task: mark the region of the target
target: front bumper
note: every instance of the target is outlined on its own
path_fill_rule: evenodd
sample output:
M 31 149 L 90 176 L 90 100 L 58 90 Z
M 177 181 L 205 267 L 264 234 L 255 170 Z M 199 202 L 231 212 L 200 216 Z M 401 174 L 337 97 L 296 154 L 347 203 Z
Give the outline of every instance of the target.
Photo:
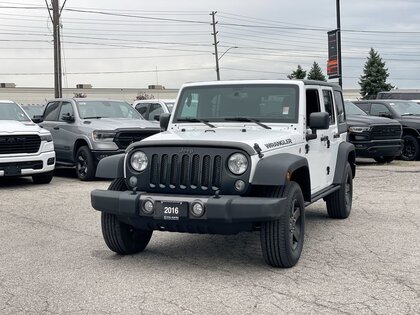
M 402 148 L 403 144 L 402 140 L 373 140 L 369 141 L 352 141 L 355 147 L 356 151 L 356 156 L 359 157 L 371 158 L 380 157 L 386 156 L 393 157 L 400 155 Z
M 234 195 L 208 196 L 180 195 L 163 195 L 126 191 L 94 190 L 91 194 L 91 203 L 94 209 L 107 213 L 114 214 L 127 220 L 134 225 L 149 229 L 160 229 L 163 225 L 169 230 L 174 230 L 175 227 L 184 227 L 186 231 L 193 230 L 192 226 L 201 226 L 218 224 L 253 223 L 278 219 L 286 212 L 286 198 L 243 197 Z M 142 205 L 145 200 L 152 200 L 156 205 L 156 202 L 180 202 L 187 203 L 187 215 L 178 220 L 157 218 L 155 214 L 146 215 L 142 209 Z M 191 204 L 195 201 L 200 201 L 204 206 L 205 210 L 204 215 L 198 218 L 194 217 L 191 213 Z
M 50 151 L 48 152 L 44 152 L 36 155 L 18 156 L 14 156 L 0 157 L 0 177 L 7 176 L 28 176 L 53 171 L 55 167 L 55 151 Z M 7 170 L 14 169 L 11 175 Z M 18 170 L 18 173 L 15 171 Z

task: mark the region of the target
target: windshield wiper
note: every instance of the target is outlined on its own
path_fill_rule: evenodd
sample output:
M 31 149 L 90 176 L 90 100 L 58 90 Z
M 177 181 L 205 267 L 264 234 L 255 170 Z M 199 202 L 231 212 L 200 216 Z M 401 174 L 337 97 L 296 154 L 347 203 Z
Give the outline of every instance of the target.
M 405 114 L 401 114 L 401 116 L 414 116 L 414 114 L 410 113 L 403 113 Z
M 187 118 L 181 118 L 177 119 L 177 121 L 182 122 L 200 122 L 212 128 L 216 128 L 216 126 L 210 123 L 209 122 L 208 120 L 195 118 L 189 117 L 185 117 Z
M 225 121 L 230 121 L 247 122 L 253 122 L 258 125 L 266 129 L 273 129 L 267 125 L 264 124 L 259 121 L 259 120 L 246 117 L 227 117 L 229 118 L 224 118 Z
M 85 117 L 82 119 L 98 119 L 105 118 L 107 117 L 97 116 L 88 116 L 90 117 Z

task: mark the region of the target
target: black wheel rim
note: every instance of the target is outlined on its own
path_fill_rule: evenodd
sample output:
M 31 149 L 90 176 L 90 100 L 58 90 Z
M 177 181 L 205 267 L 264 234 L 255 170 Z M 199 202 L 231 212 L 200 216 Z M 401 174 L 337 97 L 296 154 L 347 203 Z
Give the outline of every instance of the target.
M 85 177 L 88 171 L 88 161 L 87 156 L 84 152 L 80 152 L 80 153 L 77 157 L 77 170 L 80 177 Z
M 298 247 L 301 237 L 302 227 L 301 208 L 297 200 L 295 199 L 294 198 L 292 205 L 290 216 L 289 224 L 290 242 L 292 249 L 294 250 Z
M 414 159 L 414 158 L 416 154 L 416 147 L 414 142 L 415 140 L 410 137 L 405 137 L 402 151 L 402 156 L 406 159 Z

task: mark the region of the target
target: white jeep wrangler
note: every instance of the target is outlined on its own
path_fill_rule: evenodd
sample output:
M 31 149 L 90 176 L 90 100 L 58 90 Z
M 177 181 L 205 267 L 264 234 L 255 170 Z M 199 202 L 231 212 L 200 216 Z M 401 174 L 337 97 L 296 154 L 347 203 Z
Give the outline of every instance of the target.
M 41 128 L 33 122 L 19 105 L 9 100 L 0 100 L 0 177 L 23 176 L 32 176 L 34 183 L 44 184 L 48 183 L 52 180 L 55 163 L 55 154 L 52 139 L 50 132 Z
M 278 80 L 248 81 L 225 81 L 185 84 L 181 89 L 172 115 L 163 113 L 160 118 L 161 127 L 167 131 L 128 146 L 125 154 L 102 159 L 98 166 L 97 177 L 115 178 L 108 190 L 94 190 L 91 194 L 92 207 L 102 212 L 102 231 L 105 242 L 112 251 L 122 254 L 132 254 L 144 250 L 152 235 L 153 230 L 198 233 L 233 234 L 243 231 L 260 231 L 262 252 L 266 262 L 273 267 L 292 267 L 298 262 L 303 247 L 306 206 L 322 198 L 326 201 L 329 217 L 343 219 L 349 216 L 352 203 L 352 181 L 355 174 L 355 147 L 346 141 L 347 129 L 341 89 L 336 85 L 318 81 Z

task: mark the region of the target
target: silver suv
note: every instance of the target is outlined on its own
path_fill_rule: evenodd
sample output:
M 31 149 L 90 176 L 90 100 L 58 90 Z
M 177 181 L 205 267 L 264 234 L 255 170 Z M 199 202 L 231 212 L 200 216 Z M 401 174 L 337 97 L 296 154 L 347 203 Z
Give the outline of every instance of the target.
M 53 137 L 56 154 L 57 164 L 76 167 L 77 175 L 81 180 L 92 180 L 95 176 L 97 163 L 104 157 L 124 152 L 127 146 L 134 142 L 139 141 L 153 134 L 160 132 L 159 128 L 147 121 L 134 109 L 127 103 L 123 101 L 98 99 L 75 98 L 55 99 L 48 102 L 42 116 L 38 116 L 35 120 L 42 127 L 50 131 Z

